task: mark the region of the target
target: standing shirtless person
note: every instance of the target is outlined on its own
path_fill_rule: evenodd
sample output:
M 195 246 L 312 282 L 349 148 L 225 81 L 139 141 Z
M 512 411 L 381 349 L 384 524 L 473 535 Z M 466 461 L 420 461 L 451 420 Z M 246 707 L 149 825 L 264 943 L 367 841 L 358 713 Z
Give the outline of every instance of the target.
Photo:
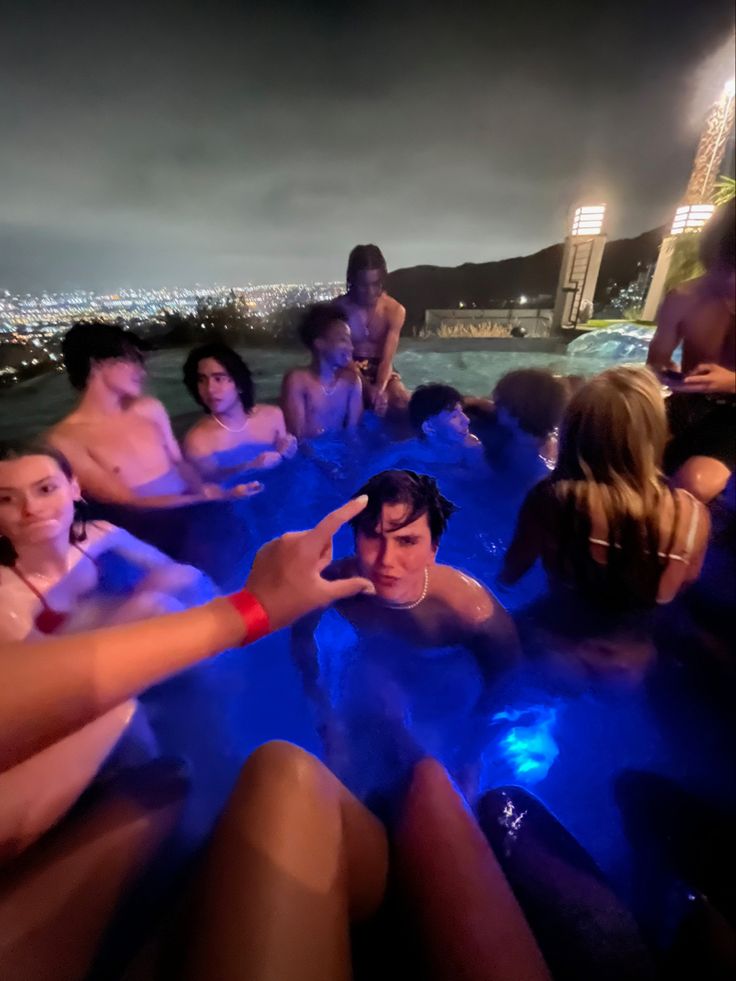
M 386 262 L 380 249 L 374 244 L 355 246 L 349 255 L 346 279 L 348 291 L 336 301 L 341 307 L 350 330 L 354 351 L 353 357 L 362 381 L 364 404 L 381 416 L 388 410 L 405 410 L 410 396 L 392 366 L 406 314 L 405 308 L 383 290 L 387 272 Z
M 292 369 L 283 379 L 281 402 L 288 430 L 299 440 L 309 439 L 326 433 L 354 429 L 362 413 L 362 404 L 360 383 L 352 366 L 353 348 L 349 328 L 339 307 L 334 304 L 316 304 L 307 311 L 299 327 L 300 338 L 313 357 L 309 367 Z
M 675 483 L 706 503 L 722 492 L 736 464 L 736 205 L 733 200 L 715 214 L 702 234 L 701 257 L 706 270 L 702 277 L 686 282 L 668 294 L 659 312 L 657 329 L 650 345 L 647 362 L 673 390 L 668 401 L 668 412 L 673 438 L 667 452 L 666 469 L 673 474 Z M 682 359 L 680 369 L 670 360 L 678 343 L 682 343 Z
M 145 508 L 171 508 L 223 497 L 224 493 L 218 486 L 203 483 L 196 469 L 183 459 L 166 410 L 158 400 L 142 393 L 146 373 L 142 354 L 149 346 L 133 333 L 113 325 L 97 322 L 74 325 L 63 338 L 62 347 L 64 363 L 70 382 L 81 394 L 77 407 L 50 431 L 48 438 L 68 459 L 84 493 L 99 502 Z M 238 495 L 256 492 L 261 486 L 253 484 L 239 488 Z

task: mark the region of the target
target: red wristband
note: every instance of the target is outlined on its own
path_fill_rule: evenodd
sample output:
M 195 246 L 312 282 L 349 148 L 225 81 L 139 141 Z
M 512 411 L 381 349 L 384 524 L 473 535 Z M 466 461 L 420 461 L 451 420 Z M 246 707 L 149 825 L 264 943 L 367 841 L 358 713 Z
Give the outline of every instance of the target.
M 238 592 L 227 596 L 226 598 L 240 616 L 245 628 L 244 640 L 250 643 L 254 642 L 270 632 L 270 622 L 267 612 L 255 596 L 246 589 L 242 589 Z

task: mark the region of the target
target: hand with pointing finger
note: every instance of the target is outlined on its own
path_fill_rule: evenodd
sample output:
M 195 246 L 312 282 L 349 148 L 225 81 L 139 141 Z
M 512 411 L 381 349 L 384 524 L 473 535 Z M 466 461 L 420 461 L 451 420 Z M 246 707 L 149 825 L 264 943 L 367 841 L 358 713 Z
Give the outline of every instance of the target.
M 368 498 L 363 494 L 330 513 L 311 530 L 288 533 L 264 545 L 257 553 L 245 588 L 258 600 L 267 612 L 272 630 L 277 630 L 294 622 L 313 610 L 326 607 L 338 600 L 361 593 L 375 593 L 374 587 L 370 581 L 359 576 L 335 581 L 325 580 L 321 574 L 332 560 L 332 540 L 338 529 L 365 508 Z

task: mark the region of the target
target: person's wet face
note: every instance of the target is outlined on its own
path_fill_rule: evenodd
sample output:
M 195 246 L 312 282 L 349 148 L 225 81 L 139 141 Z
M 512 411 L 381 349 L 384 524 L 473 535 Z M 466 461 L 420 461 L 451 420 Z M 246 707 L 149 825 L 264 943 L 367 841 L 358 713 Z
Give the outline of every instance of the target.
M 336 320 L 331 324 L 322 337 L 318 338 L 315 342 L 315 347 L 321 357 L 331 366 L 335 368 L 344 368 L 353 360 L 353 346 L 349 327 L 344 321 Z
M 420 596 L 424 585 L 425 570 L 435 562 L 436 548 L 432 541 L 427 515 L 423 514 L 410 523 L 402 526 L 410 512 L 408 505 L 401 503 L 383 504 L 379 520 L 373 529 L 359 529 L 356 535 L 356 551 L 361 574 L 372 582 L 379 597 L 394 603 L 412 602 Z
M 143 357 L 139 352 L 131 350 L 130 353 L 114 358 L 106 358 L 94 364 L 93 373 L 102 379 L 106 387 L 120 397 L 136 398 L 141 395 L 146 375 L 146 371 Z
M 41 455 L 32 455 L 13 460 L 0 461 L 0 535 L 7 537 L 16 548 L 26 545 L 36 545 L 56 539 L 61 535 L 68 536 L 74 517 L 74 502 L 80 498 L 80 488 L 75 478 L 68 479 L 54 458 Z
M 375 305 L 383 291 L 383 281 L 384 275 L 382 269 L 363 269 L 356 272 L 350 284 L 350 294 L 353 300 L 360 306 L 371 307 Z
M 464 441 L 469 431 L 469 419 L 458 402 L 453 408 L 445 410 L 427 420 L 422 427 L 425 436 L 452 443 Z
M 223 365 L 214 358 L 203 358 L 197 365 L 197 388 L 200 399 L 212 413 L 221 414 L 226 413 L 236 406 L 240 399 L 239 393 L 234 381 Z

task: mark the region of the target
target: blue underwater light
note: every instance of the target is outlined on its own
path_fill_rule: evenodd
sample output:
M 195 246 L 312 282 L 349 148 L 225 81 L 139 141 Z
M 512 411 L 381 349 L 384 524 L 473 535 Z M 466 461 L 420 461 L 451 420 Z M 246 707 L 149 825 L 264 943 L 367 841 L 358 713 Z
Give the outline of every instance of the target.
M 557 718 L 557 708 L 547 705 L 533 705 L 520 709 L 509 709 L 496 713 L 490 720 L 494 723 L 503 721 L 516 722 L 521 721 L 526 724 L 511 727 L 500 740 L 498 745 L 502 756 L 511 767 L 516 778 L 523 783 L 532 784 L 545 779 L 560 750 L 552 734 L 552 730 Z

